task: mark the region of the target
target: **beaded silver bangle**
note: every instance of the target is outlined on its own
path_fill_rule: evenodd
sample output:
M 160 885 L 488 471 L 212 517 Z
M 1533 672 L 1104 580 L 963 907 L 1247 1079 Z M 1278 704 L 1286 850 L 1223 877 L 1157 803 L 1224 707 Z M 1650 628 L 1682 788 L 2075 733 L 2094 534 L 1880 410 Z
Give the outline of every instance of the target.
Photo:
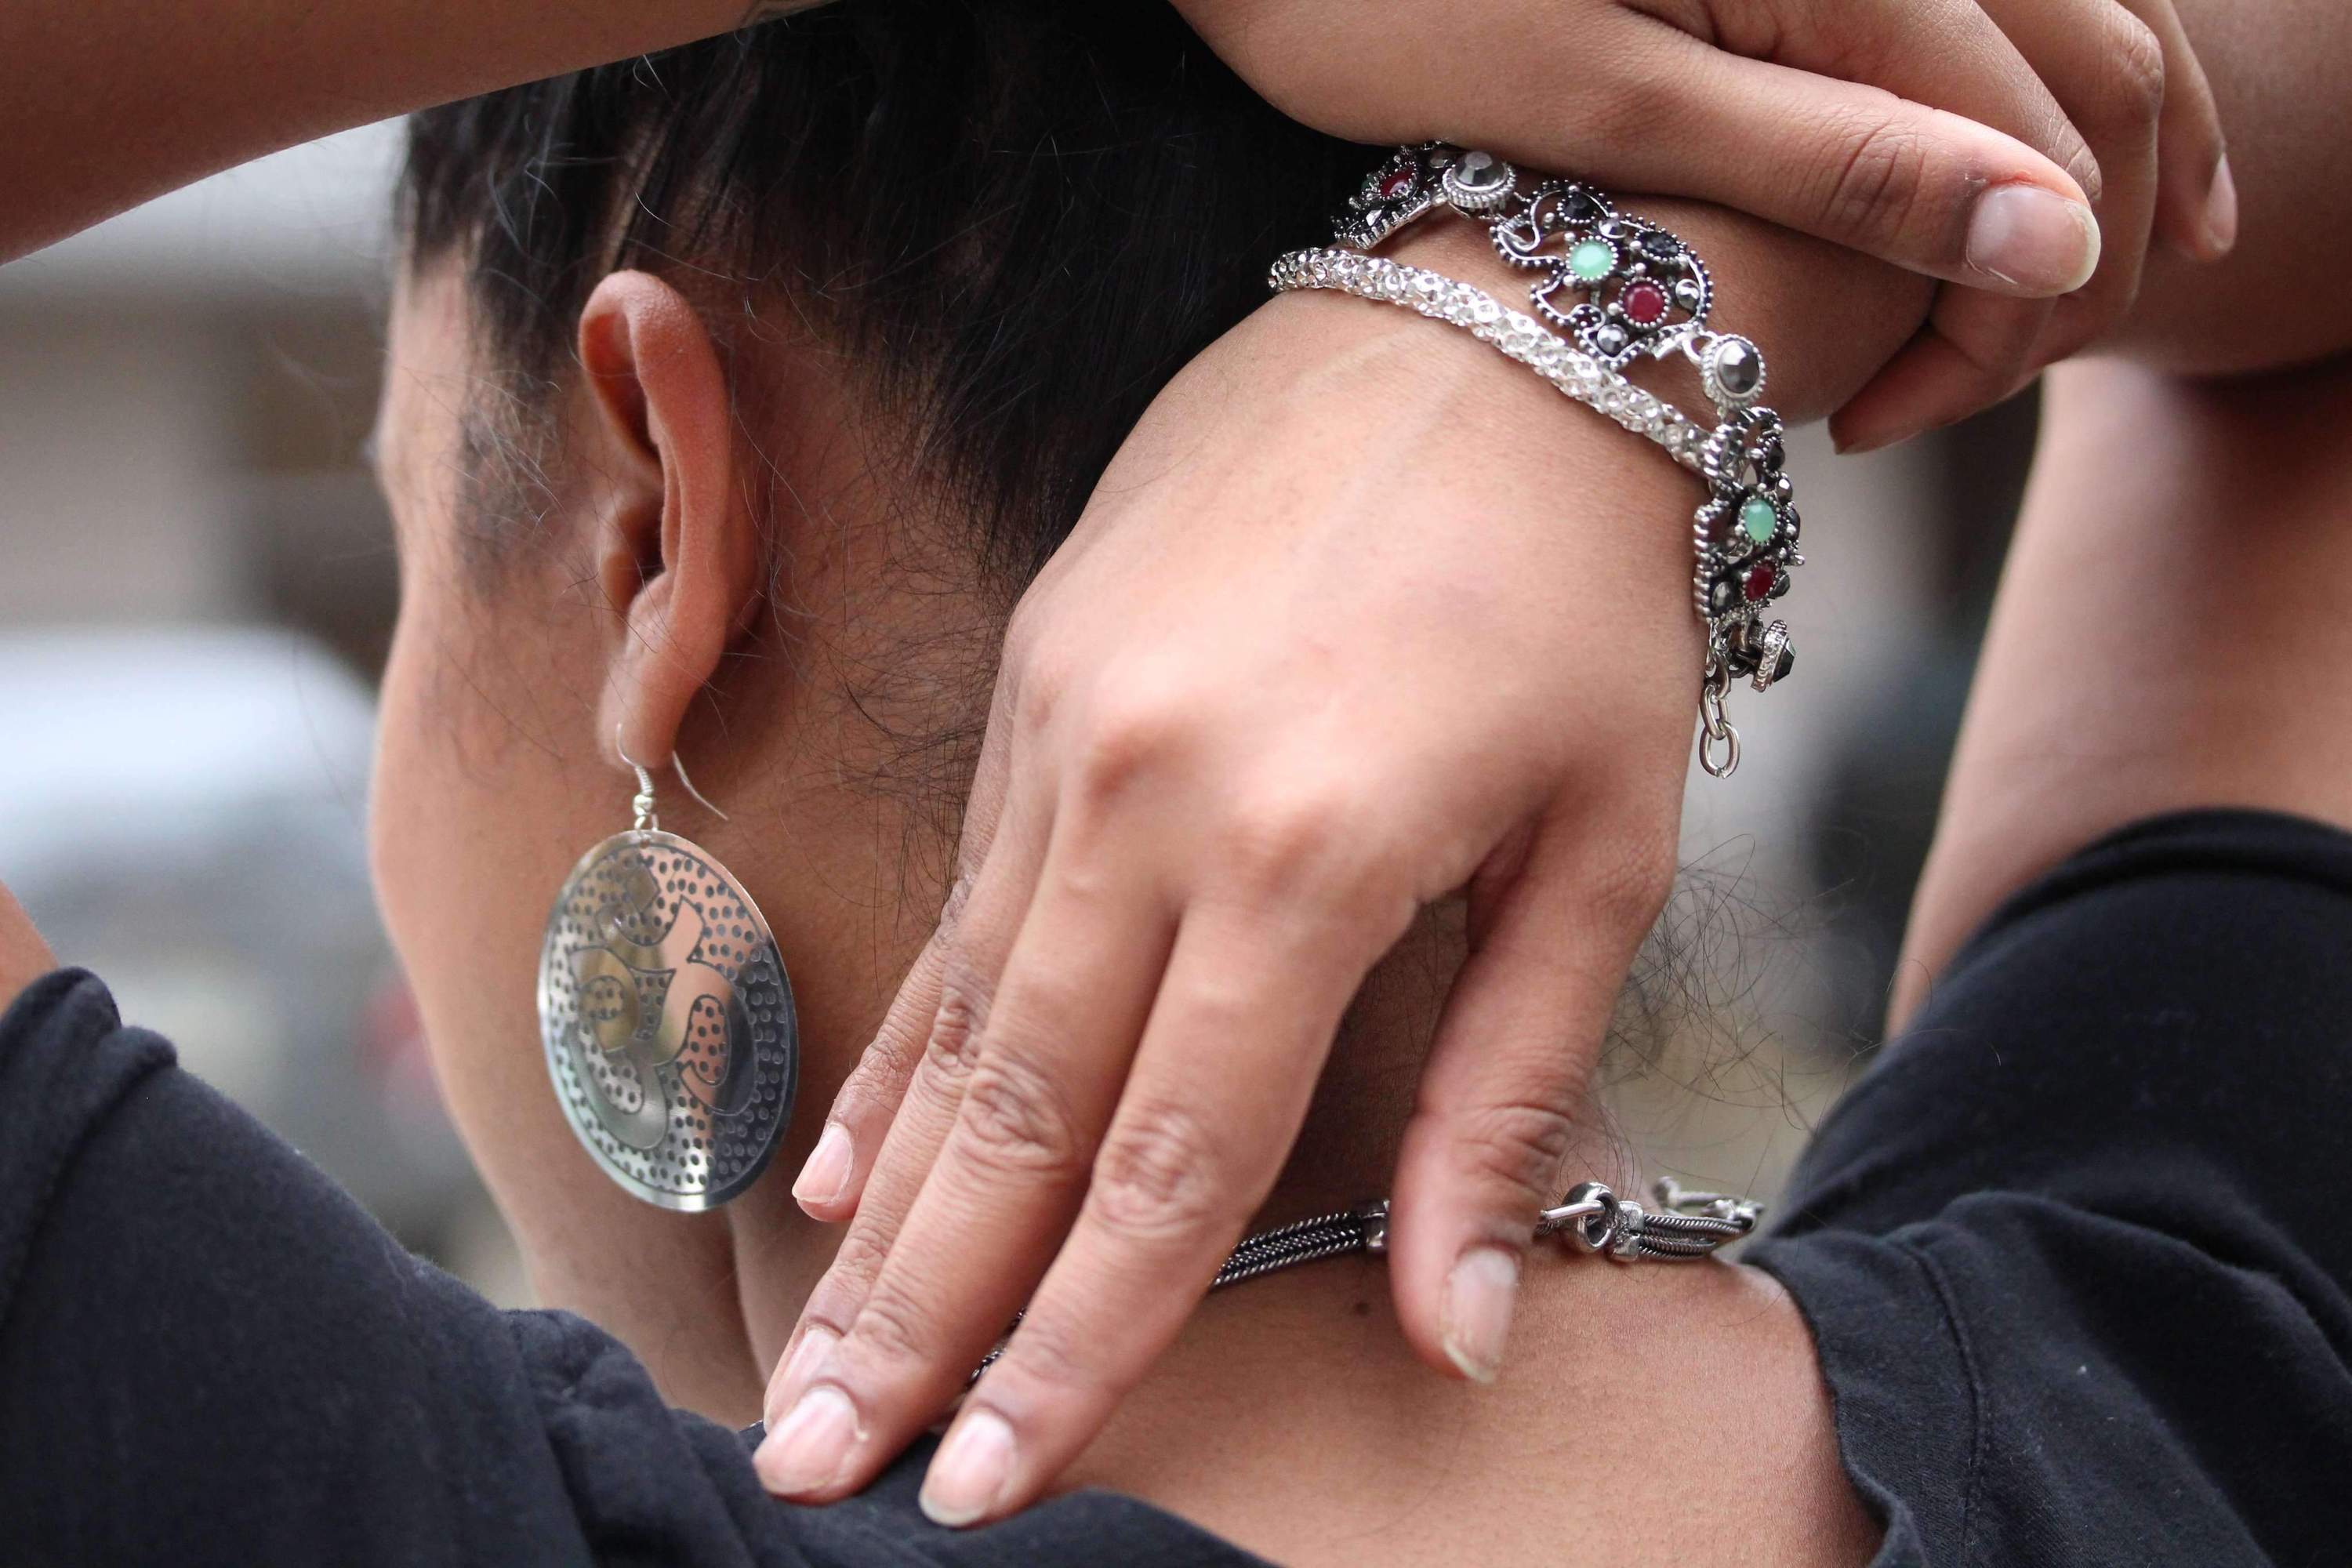
M 1303 250 L 1283 258 L 1273 271 L 1275 289 L 1325 287 L 1404 306 L 1464 327 L 1550 380 L 1560 390 L 1658 443 L 1706 480 L 1708 498 L 1694 516 L 1694 608 L 1708 632 L 1700 700 L 1700 763 L 1712 776 L 1726 777 L 1738 765 L 1740 738 L 1724 714 L 1732 680 L 1746 678 L 1761 692 L 1793 669 L 1787 623 L 1764 620 L 1764 606 L 1786 594 L 1803 557 L 1779 416 L 1756 405 L 1767 381 L 1763 354 L 1748 339 L 1707 330 L 1715 284 L 1703 262 L 1678 236 L 1626 211 L 1581 181 L 1545 179 L 1522 197 L 1516 169 L 1492 153 L 1433 142 L 1398 148 L 1366 180 L 1335 226 L 1336 250 Z M 1505 263 L 1540 274 L 1528 293 L 1540 321 L 1509 310 L 1469 284 L 1364 255 L 1410 224 L 1445 210 L 1481 223 Z M 1718 416 L 1712 433 L 1623 377 L 1622 369 L 1643 355 L 1660 360 L 1676 353 L 1690 359 Z
M 1482 289 L 1433 271 L 1346 250 L 1311 247 L 1284 255 L 1272 267 L 1268 283 L 1275 292 L 1325 289 L 1395 305 L 1456 325 L 1533 370 L 1565 395 L 1658 444 L 1680 464 L 1703 475 L 1710 433 L 1672 406 L 1566 342 L 1530 316 L 1507 307 Z

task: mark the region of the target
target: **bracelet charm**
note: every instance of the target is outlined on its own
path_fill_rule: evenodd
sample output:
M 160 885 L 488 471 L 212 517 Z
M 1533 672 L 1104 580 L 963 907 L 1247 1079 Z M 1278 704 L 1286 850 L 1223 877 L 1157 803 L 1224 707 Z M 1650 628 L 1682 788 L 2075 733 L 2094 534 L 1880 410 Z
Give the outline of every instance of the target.
M 1724 710 L 1736 679 L 1764 691 L 1794 668 L 1787 623 L 1766 618 L 1769 607 L 1790 588 L 1801 531 L 1779 415 L 1758 405 L 1768 377 L 1763 354 L 1749 339 L 1708 329 L 1715 288 L 1706 265 L 1676 234 L 1617 206 L 1588 183 L 1548 177 L 1520 196 L 1517 170 L 1496 155 L 1439 142 L 1399 147 L 1365 180 L 1334 226 L 1337 250 L 1304 249 L 1280 258 L 1269 278 L 1274 289 L 1337 289 L 1455 323 L 1534 369 L 1565 394 L 1656 442 L 1706 481 L 1707 496 L 1693 518 L 1693 609 L 1707 633 L 1700 694 L 1699 763 L 1711 776 L 1728 776 L 1739 762 L 1739 737 Z M 1540 321 L 1508 310 L 1475 287 L 1369 254 L 1420 217 L 1448 208 L 1482 225 L 1506 264 L 1541 274 L 1528 292 Z M 1679 352 L 1693 363 L 1718 420 L 1711 434 L 1623 376 L 1625 368 L 1644 356 L 1662 361 Z
M 1621 370 L 1643 353 L 1663 359 L 1704 331 L 1712 300 L 1712 280 L 1698 257 L 1673 233 L 1632 215 L 1620 215 L 1602 195 L 1578 182 L 1553 179 L 1537 186 L 1516 213 L 1493 224 L 1489 236 L 1506 263 L 1544 274 L 1528 292 L 1540 316 L 1569 331 L 1579 346 L 1613 370 Z M 1563 302 L 1563 292 L 1581 298 Z

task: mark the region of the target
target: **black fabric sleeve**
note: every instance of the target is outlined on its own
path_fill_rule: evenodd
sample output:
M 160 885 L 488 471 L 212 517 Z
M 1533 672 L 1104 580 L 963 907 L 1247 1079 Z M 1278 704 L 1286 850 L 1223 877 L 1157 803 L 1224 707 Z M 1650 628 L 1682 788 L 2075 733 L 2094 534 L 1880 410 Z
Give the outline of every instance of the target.
M 1850 1472 L 1890 1527 L 1881 1563 L 2336 1563 L 2352 1553 L 2352 1205 L 2344 1202 L 2352 1100 L 2352 837 L 2319 825 L 2263 813 L 2203 812 L 2150 821 L 2094 846 L 2010 902 L 1955 962 L 1916 1021 L 1826 1121 L 1801 1165 L 1783 1223 L 1750 1257 L 1789 1286 L 1813 1327 Z
M 103 986 L 70 970 L 41 979 L 0 1020 L 0 1563 L 453 1564 L 625 1563 L 831 1568 L 903 1563 L 948 1567 L 1104 1562 L 1234 1568 L 1254 1559 L 1133 1499 L 1079 1493 L 982 1531 L 947 1532 L 923 1522 L 912 1503 L 923 1454 L 912 1455 L 866 1496 L 827 1510 L 794 1509 L 764 1497 L 737 1434 L 664 1405 L 644 1369 L 614 1341 L 579 1319 L 555 1312 L 503 1313 L 403 1249 L 311 1164 L 175 1065 L 162 1039 L 121 1026 Z

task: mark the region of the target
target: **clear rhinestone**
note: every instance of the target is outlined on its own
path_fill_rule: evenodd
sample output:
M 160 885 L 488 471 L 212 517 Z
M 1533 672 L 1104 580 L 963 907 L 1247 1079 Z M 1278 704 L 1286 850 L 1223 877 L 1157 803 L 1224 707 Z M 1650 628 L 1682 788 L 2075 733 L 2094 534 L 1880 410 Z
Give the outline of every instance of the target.
M 1465 153 L 1455 166 L 1455 177 L 1465 187 L 1482 191 L 1499 184 L 1505 177 L 1505 165 L 1489 153 L 1474 150 Z

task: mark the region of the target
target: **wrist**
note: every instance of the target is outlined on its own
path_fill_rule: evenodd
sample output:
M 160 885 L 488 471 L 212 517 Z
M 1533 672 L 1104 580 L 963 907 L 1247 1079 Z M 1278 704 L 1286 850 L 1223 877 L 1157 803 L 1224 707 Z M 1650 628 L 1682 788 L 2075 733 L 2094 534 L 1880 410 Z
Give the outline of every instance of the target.
M 1607 622 L 1612 640 L 1650 650 L 1646 657 L 1681 690 L 1704 649 L 1703 626 L 1690 612 L 1691 518 L 1706 493 L 1699 479 L 1658 446 L 1567 396 L 1536 373 L 1454 324 L 1335 291 L 1308 290 L 1277 295 L 1235 334 L 1234 347 L 1281 364 L 1286 403 L 1316 410 L 1364 410 L 1355 422 L 1412 431 L 1410 453 L 1395 453 L 1397 466 L 1431 467 L 1444 474 L 1448 505 L 1430 521 L 1463 540 L 1462 546 L 1515 564 L 1526 581 L 1570 596 L 1580 619 Z M 1465 225 L 1429 226 L 1409 249 L 1413 263 L 1501 292 L 1516 280 L 1478 231 Z
M 1554 177 L 1516 189 L 1512 167 L 1490 153 L 1435 142 L 1398 148 L 1365 181 L 1336 224 L 1334 246 L 1288 252 L 1271 268 L 1269 284 L 1277 292 L 1332 290 L 1446 323 L 1531 371 L 1541 383 L 1650 442 L 1703 478 L 1706 498 L 1692 518 L 1691 609 L 1706 629 L 1700 760 L 1709 773 L 1727 777 L 1738 764 L 1741 738 L 1728 721 L 1725 700 L 1736 681 L 1763 692 L 1794 668 L 1789 628 L 1769 608 L 1791 587 L 1801 525 L 1785 461 L 1784 416 L 1762 403 L 1764 362 L 1753 340 L 1717 322 L 1711 272 L 1688 239 L 1585 184 Z M 1627 378 L 1628 369 L 1665 374 L 1678 354 L 1696 370 L 1700 395 L 1715 414 L 1712 427 L 1700 425 L 1664 395 Z M 1532 312 L 1513 308 L 1467 279 L 1494 266 L 1461 235 L 1479 233 L 1503 267 L 1541 274 L 1527 291 Z M 1416 230 L 1417 219 L 1449 213 L 1474 220 L 1468 230 L 1444 220 Z

